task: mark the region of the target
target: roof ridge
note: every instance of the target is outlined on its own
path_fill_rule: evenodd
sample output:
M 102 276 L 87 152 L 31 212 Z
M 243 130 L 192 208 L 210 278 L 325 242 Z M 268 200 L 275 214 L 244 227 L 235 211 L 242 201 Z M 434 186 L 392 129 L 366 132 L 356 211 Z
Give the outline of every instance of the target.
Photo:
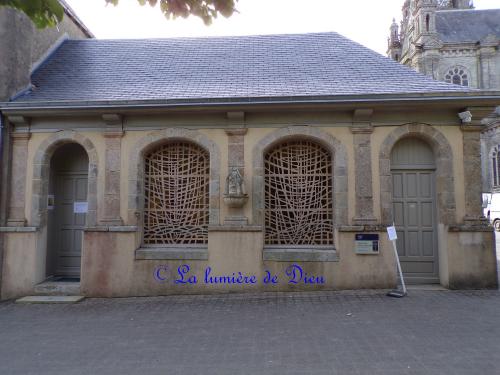
M 187 40 L 185 39 L 193 40 L 216 39 L 250 38 L 267 37 L 282 37 L 305 36 L 328 35 L 336 35 L 347 39 L 352 42 L 354 42 L 351 40 L 339 33 L 334 31 L 327 31 L 323 32 L 297 33 L 284 33 L 262 34 L 253 34 L 231 35 L 186 36 L 164 37 L 142 38 L 99 38 L 85 39 L 69 38 L 69 41 L 88 42 L 94 43 L 101 41 L 137 41 L 146 40 L 151 41 L 174 40 Z M 363 46 L 367 49 L 369 47 Z

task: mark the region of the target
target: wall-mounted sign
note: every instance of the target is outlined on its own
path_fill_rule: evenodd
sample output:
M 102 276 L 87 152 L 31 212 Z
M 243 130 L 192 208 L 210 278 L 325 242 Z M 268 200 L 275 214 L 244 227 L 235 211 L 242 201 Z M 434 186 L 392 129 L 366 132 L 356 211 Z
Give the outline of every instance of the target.
M 74 212 L 75 213 L 87 213 L 88 211 L 88 203 L 86 202 L 74 202 L 74 208 L 73 206 Z
M 366 234 L 355 234 L 355 250 L 356 254 L 379 254 L 379 234 Z

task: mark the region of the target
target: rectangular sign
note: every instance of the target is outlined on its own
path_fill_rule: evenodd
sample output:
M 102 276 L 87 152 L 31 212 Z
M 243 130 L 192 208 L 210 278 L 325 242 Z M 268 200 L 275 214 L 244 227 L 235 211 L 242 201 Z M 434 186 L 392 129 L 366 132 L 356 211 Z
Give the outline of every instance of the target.
M 397 235 L 395 226 L 389 226 L 391 227 L 387 227 L 387 231 L 388 235 L 390 241 L 393 241 L 397 239 Z
M 379 234 L 355 234 L 355 250 L 356 254 L 379 254 Z
M 88 211 L 88 203 L 86 202 L 74 202 L 74 208 L 73 206 L 74 213 L 87 213 Z

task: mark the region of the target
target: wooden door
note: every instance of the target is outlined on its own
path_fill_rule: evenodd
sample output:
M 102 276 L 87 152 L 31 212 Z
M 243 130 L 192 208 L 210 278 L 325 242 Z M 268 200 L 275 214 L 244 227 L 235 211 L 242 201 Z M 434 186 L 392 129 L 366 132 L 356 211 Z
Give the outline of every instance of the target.
M 435 172 L 431 170 L 400 170 L 392 172 L 393 190 L 393 211 L 398 237 L 397 246 L 403 272 L 409 282 L 423 282 L 428 283 L 439 282 L 438 267 L 438 254 L 435 227 L 435 194 L 434 190 L 435 182 Z
M 394 148 L 391 157 L 392 189 L 392 201 L 393 215 L 398 235 L 397 246 L 403 272 L 406 280 L 410 283 L 439 283 L 437 232 L 436 218 L 437 216 L 435 184 L 435 171 L 434 156 L 430 147 L 423 140 L 410 138 L 398 142 Z
M 77 144 L 66 144 L 57 149 L 51 160 L 51 174 L 49 188 L 48 219 L 47 266 L 47 277 L 61 277 L 80 278 L 81 255 L 83 240 L 83 232 L 86 222 L 88 178 L 88 158 L 84 148 Z
M 81 253 L 83 236 L 83 230 L 85 225 L 86 217 L 85 208 L 87 200 L 87 189 L 88 183 L 87 174 L 66 172 L 57 174 L 55 188 L 56 238 L 55 245 L 56 243 L 57 258 L 56 275 L 61 276 L 76 277 L 80 277 Z

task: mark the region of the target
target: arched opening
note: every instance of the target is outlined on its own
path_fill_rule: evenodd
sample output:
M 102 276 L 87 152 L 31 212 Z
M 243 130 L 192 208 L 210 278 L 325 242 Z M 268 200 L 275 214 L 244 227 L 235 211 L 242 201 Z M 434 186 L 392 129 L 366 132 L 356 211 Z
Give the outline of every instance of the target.
M 437 215 L 435 177 L 436 166 L 434 154 L 430 146 L 421 139 L 411 137 L 402 139 L 396 143 L 391 152 L 392 204 L 393 217 L 398 234 L 397 246 L 402 268 L 406 279 L 411 283 L 439 283 L 438 253 L 437 238 Z
M 165 247 L 179 245 L 206 245 L 208 241 L 208 230 L 210 210 L 210 157 L 208 152 L 195 144 L 183 141 L 173 141 L 161 145 L 146 153 L 144 157 L 144 210 L 143 247 Z
M 428 13 L 426 16 L 426 31 L 429 32 L 430 26 L 430 17 Z
M 88 185 L 89 159 L 87 153 L 83 147 L 76 143 L 68 143 L 57 148 L 50 160 L 50 171 L 47 204 L 47 243 L 46 276 L 58 279 L 80 279 L 81 255 L 84 228 L 86 224 L 86 218 L 88 210 Z
M 264 156 L 264 205 L 265 245 L 322 246 L 334 246 L 334 237 L 332 158 L 330 152 L 317 143 L 307 140 L 289 140 L 278 144 L 267 151 Z

